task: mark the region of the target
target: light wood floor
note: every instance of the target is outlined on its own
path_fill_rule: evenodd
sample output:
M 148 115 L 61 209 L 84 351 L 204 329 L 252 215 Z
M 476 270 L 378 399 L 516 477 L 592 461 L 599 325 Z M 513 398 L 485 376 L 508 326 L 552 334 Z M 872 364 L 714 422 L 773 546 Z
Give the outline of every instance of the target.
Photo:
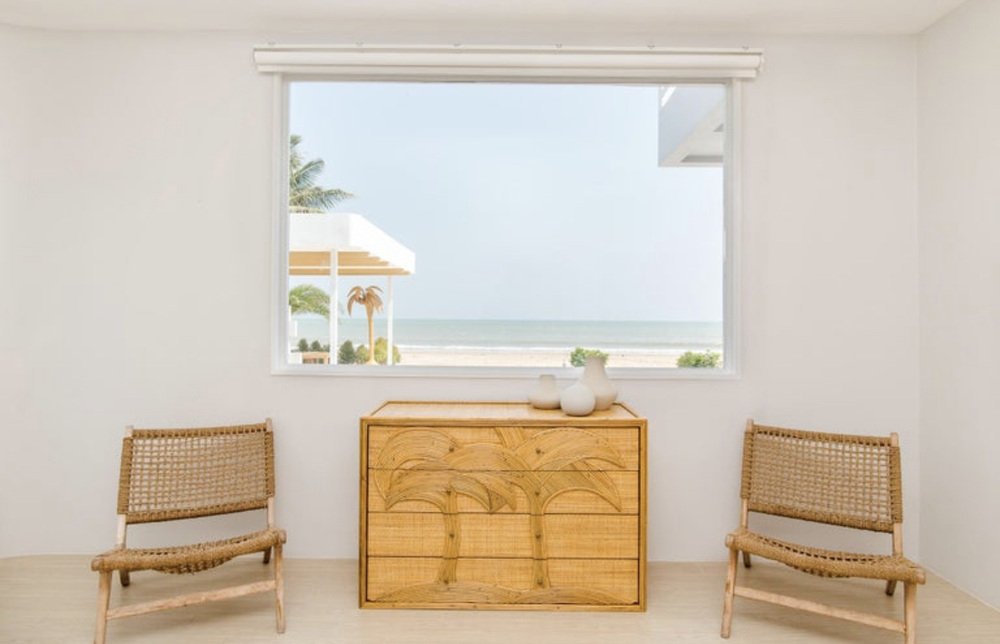
M 180 644 L 272 642 L 286 644 L 321 642 L 380 644 L 519 644 L 722 643 L 719 634 L 725 565 L 713 563 L 650 563 L 647 613 L 597 613 L 362 610 L 356 609 L 356 562 L 348 560 L 287 560 L 286 585 L 287 633 L 276 635 L 272 600 L 264 594 L 115 621 L 109 625 L 108 644 Z M 0 559 L 0 643 L 89 642 L 93 636 L 97 575 L 89 570 L 89 556 L 42 556 Z M 737 598 L 731 643 L 735 644 L 804 642 L 854 644 L 903 642 L 901 636 L 885 631 Z M 949 644 L 1000 642 L 1000 614 L 932 574 L 918 593 L 918 642 Z M 883 595 L 881 582 L 818 579 L 784 567 L 756 560 L 752 570 L 739 570 L 742 581 L 777 592 L 797 591 L 813 599 L 896 617 L 901 614 L 902 591 L 894 599 Z M 159 598 L 165 593 L 200 590 L 231 579 L 265 578 L 269 569 L 257 559 L 242 558 L 210 572 L 180 577 L 147 573 L 133 574 L 133 583 L 126 591 L 130 602 Z M 124 591 L 115 580 L 112 606 L 120 602 Z

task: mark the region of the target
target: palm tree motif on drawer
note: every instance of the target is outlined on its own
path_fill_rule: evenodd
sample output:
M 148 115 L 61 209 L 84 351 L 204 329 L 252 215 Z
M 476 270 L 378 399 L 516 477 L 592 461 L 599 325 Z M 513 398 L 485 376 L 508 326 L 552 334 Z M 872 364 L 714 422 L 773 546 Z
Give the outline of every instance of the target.
M 622 600 L 592 589 L 554 589 L 549 576 L 545 516 L 549 504 L 560 495 L 574 490 L 593 493 L 621 513 L 622 507 L 619 491 L 606 469 L 625 469 L 622 454 L 601 435 L 579 428 L 555 428 L 531 433 L 520 427 L 494 429 L 498 442 L 461 443 L 445 432 L 421 427 L 402 431 L 391 436 L 374 460 L 374 480 L 388 511 L 401 502 L 418 501 L 433 504 L 442 514 L 445 534 L 441 562 L 435 582 L 401 589 L 379 599 L 387 601 L 432 601 L 434 593 L 446 591 L 453 602 L 464 595 L 471 601 L 493 601 L 505 603 L 562 603 L 617 604 Z M 506 507 L 516 512 L 519 489 L 527 499 L 532 557 L 532 591 L 518 591 L 458 580 L 456 569 L 461 549 L 461 531 L 458 495 L 466 495 L 492 514 Z
M 442 513 L 445 535 L 442 556 L 437 581 L 446 584 L 456 582 L 456 569 L 461 540 L 460 515 L 458 509 L 458 495 L 468 496 L 492 513 L 507 505 L 513 508 L 517 505 L 514 487 L 503 475 L 502 469 L 511 465 L 503 460 L 507 454 L 491 445 L 485 444 L 462 446 L 444 432 L 426 429 L 412 429 L 393 435 L 379 453 L 375 463 L 374 479 L 388 511 L 401 502 L 420 501 L 432 504 Z M 475 467 L 479 471 L 463 471 Z

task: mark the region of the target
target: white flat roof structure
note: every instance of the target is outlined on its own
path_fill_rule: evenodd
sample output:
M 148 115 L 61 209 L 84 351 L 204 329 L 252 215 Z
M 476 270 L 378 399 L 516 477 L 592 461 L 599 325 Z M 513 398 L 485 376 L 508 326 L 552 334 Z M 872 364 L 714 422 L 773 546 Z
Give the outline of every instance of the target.
M 330 274 L 331 258 L 330 253 L 335 250 L 337 254 L 338 275 L 409 275 L 415 272 L 415 254 L 361 215 L 353 213 L 295 213 L 290 215 L 289 238 L 289 274 L 298 276 Z

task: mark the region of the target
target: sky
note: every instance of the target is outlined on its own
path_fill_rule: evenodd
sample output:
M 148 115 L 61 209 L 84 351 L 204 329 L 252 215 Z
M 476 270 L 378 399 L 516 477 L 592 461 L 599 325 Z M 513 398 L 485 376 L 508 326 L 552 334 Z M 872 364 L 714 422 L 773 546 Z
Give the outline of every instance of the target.
M 332 211 L 359 213 L 416 253 L 416 273 L 392 281 L 397 318 L 589 320 L 722 320 L 723 180 L 722 168 L 661 168 L 657 162 L 658 88 L 649 86 L 434 83 L 302 83 L 290 85 L 290 132 L 303 138 L 299 147 L 304 159 L 323 158 L 326 166 L 319 183 L 355 194 Z M 383 277 L 341 278 L 343 292 L 356 284 L 385 286 Z M 293 278 L 292 286 L 307 280 Z

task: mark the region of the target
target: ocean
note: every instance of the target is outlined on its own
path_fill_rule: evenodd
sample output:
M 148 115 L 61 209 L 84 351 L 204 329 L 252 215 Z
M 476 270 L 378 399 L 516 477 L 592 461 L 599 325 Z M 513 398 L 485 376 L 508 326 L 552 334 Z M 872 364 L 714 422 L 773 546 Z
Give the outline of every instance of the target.
M 408 349 L 470 349 L 505 351 L 515 349 L 571 349 L 577 346 L 618 353 L 675 351 L 680 350 L 721 351 L 723 342 L 722 322 L 663 321 L 569 321 L 501 320 L 395 319 L 394 328 L 394 342 L 402 352 Z M 328 344 L 328 322 L 319 315 L 305 314 L 293 316 L 298 331 L 292 337 L 293 345 L 302 338 Z M 341 318 L 339 329 L 340 343 L 350 339 L 355 345 L 367 344 L 367 320 L 363 317 Z M 383 316 L 375 319 L 375 336 L 386 336 L 386 321 Z

